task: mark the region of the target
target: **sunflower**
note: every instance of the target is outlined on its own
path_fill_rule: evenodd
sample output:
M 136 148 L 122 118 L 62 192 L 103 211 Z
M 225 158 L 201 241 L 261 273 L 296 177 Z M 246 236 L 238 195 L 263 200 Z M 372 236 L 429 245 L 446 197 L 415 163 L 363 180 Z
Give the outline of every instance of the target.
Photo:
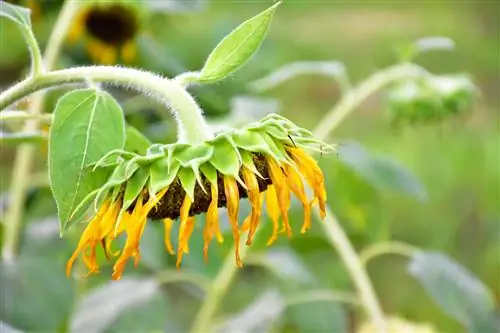
M 104 64 L 112 64 L 120 60 L 126 63 L 130 63 L 134 61 L 137 52 L 135 40 L 140 30 L 140 21 L 141 11 L 139 6 L 133 2 L 117 1 L 111 2 L 106 1 L 84 6 L 77 15 L 72 25 L 67 38 L 70 43 L 73 43 L 80 39 L 85 40 L 87 53 L 94 62 Z
M 145 157 L 120 150 L 111 152 L 95 164 L 95 168 L 105 167 L 114 169 L 107 182 L 96 194 L 95 200 L 97 212 L 86 228 L 75 251 L 67 264 L 67 274 L 70 275 L 73 264 L 81 253 L 90 274 L 100 272 L 96 257 L 96 248 L 101 245 L 107 258 L 119 256 L 114 265 L 112 278 L 118 280 L 122 276 L 126 263 L 133 258 L 136 266 L 140 259 L 139 243 L 146 226 L 148 218 L 162 221 L 164 225 L 166 250 L 171 254 L 175 254 L 171 239 L 172 226 L 179 221 L 179 231 L 177 237 L 177 268 L 181 265 L 183 254 L 189 253 L 189 240 L 195 226 L 195 216 L 204 213 L 206 217 L 203 232 L 205 260 L 208 258 L 208 247 L 214 237 L 219 242 L 224 241 L 219 226 L 218 208 L 226 207 L 234 240 L 236 265 L 242 267 L 238 244 L 242 233 L 246 233 L 246 245 L 251 245 L 255 233 L 260 223 L 264 202 L 273 227 L 267 243 L 271 245 L 282 232 L 291 237 L 292 229 L 288 215 L 292 192 L 303 205 L 304 215 L 301 233 L 307 232 L 311 225 L 311 207 L 318 204 L 323 219 L 326 213 L 326 197 L 323 174 L 315 160 L 306 152 L 306 148 L 321 151 L 334 149 L 313 138 L 310 132 L 275 114 L 271 114 L 259 121 L 241 129 L 233 129 L 217 134 L 213 139 L 194 145 L 177 143 L 152 145 Z M 240 225 L 238 221 L 240 198 L 248 198 L 251 206 L 251 212 Z M 123 232 L 127 236 L 123 251 L 112 252 L 112 242 Z M 312 198 L 307 197 L 304 182 L 312 189 Z

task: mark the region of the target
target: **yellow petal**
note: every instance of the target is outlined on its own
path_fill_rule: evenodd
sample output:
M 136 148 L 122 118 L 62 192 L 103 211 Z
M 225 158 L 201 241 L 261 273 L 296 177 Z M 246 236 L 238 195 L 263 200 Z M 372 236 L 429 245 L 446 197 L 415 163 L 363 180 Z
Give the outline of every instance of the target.
M 164 241 L 166 249 L 169 254 L 174 255 L 175 253 L 172 246 L 170 238 L 171 236 L 171 232 L 174 220 L 168 218 L 164 218 L 166 219 L 163 219 L 164 225 Z
M 313 189 L 315 197 L 316 197 L 320 207 L 320 216 L 324 219 L 326 215 L 326 191 L 324 185 L 324 178 L 321 170 L 318 165 L 316 161 L 301 149 L 299 148 L 287 148 L 288 152 L 298 167 L 300 172 L 303 174 L 310 187 Z
M 74 252 L 70 258 L 67 263 L 66 270 L 66 275 L 70 276 L 73 264 L 78 256 L 83 250 L 91 245 L 91 243 L 99 238 L 100 230 L 100 222 L 106 211 L 109 210 L 110 203 L 107 200 L 100 208 L 96 215 L 86 227 L 81 237 L 78 245 Z
M 185 254 L 189 254 L 189 240 L 191 236 L 194 229 L 194 224 L 195 218 L 193 217 L 189 217 L 187 222 L 186 225 L 185 233 L 183 237 L 185 238 L 185 245 L 184 252 Z
M 238 223 L 239 203 L 239 196 L 238 187 L 236 182 L 234 178 L 226 176 L 224 176 L 224 191 L 227 203 L 227 209 L 230 223 L 232 228 L 235 245 L 235 251 L 236 263 L 239 268 L 243 266 L 240 256 L 240 247 L 239 245 L 240 239 Z
M 135 264 L 137 264 L 140 258 L 139 247 L 139 243 L 147 221 L 147 204 L 154 198 L 149 199 L 146 205 L 143 205 L 144 195 L 142 192 L 136 201 L 134 208 L 129 221 L 126 226 L 127 238 L 123 251 L 121 255 L 116 262 L 113 268 L 112 280 L 119 280 L 124 270 L 126 264 L 129 258 L 134 257 L 135 259 Z
M 189 211 L 191 207 L 192 203 L 188 195 L 186 194 L 180 210 L 180 224 L 178 236 L 178 244 L 177 258 L 176 267 L 179 268 L 182 262 L 182 257 L 185 252 L 185 248 L 187 247 L 187 242 L 188 240 L 186 236 L 189 227 L 188 225 L 189 215 Z
M 268 239 L 267 245 L 274 243 L 277 238 L 278 229 L 279 223 L 280 212 L 278 204 L 276 191 L 274 185 L 269 185 L 266 191 L 266 208 L 267 212 L 272 222 L 273 226 L 272 236 Z
M 289 238 L 292 234 L 292 233 L 288 217 L 288 211 L 290 207 L 290 191 L 286 179 L 280 166 L 273 159 L 269 158 L 267 160 L 269 168 L 269 174 L 276 191 L 278 203 L 279 208 L 281 213 L 283 224 L 283 230 L 286 231 Z
M 299 173 L 292 166 L 288 165 L 284 167 L 285 173 L 287 178 L 287 182 L 291 190 L 294 194 L 301 202 L 303 206 L 304 212 L 304 220 L 303 225 L 301 229 L 301 233 L 305 233 L 309 229 L 311 225 L 311 205 L 306 195 L 305 189 L 301 178 Z
M 242 175 L 247 189 L 248 198 L 251 204 L 252 208 L 251 214 L 247 218 L 245 222 L 249 224 L 248 235 L 246 243 L 247 245 L 251 245 L 254 234 L 258 226 L 260 218 L 261 212 L 261 207 L 262 203 L 261 201 L 259 185 L 256 178 L 255 174 L 251 171 L 245 167 L 244 167 L 242 171 Z M 244 222 L 243 226 L 244 228 L 245 224 Z

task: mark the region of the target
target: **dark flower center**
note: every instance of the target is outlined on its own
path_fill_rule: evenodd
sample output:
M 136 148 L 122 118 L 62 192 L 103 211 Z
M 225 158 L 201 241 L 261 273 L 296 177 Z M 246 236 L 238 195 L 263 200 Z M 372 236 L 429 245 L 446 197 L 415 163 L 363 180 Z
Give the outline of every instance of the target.
M 148 217 L 155 219 L 171 218 L 172 219 L 179 217 L 181 206 L 185 196 L 185 192 L 180 183 L 178 177 L 169 187 L 166 193 L 155 208 L 149 212 Z M 207 193 L 204 192 L 198 184 L 196 184 L 194 194 L 194 201 L 190 209 L 189 215 L 192 216 L 207 212 L 209 206 L 211 201 L 210 184 L 202 175 L 202 181 Z M 257 180 L 260 192 L 264 192 L 271 183 L 267 162 L 263 154 L 253 154 L 253 161 L 256 168 L 264 179 L 257 176 Z M 218 174 L 218 207 L 226 207 L 227 201 L 224 191 L 223 175 Z M 239 197 L 245 199 L 248 195 L 246 190 L 238 183 Z M 239 178 L 242 178 L 241 173 Z
M 111 5 L 113 6 L 101 7 L 94 7 L 88 12 L 85 18 L 85 26 L 88 33 L 97 39 L 107 44 L 115 46 L 120 46 L 133 39 L 138 29 L 138 26 L 135 14 L 132 9 L 117 5 Z

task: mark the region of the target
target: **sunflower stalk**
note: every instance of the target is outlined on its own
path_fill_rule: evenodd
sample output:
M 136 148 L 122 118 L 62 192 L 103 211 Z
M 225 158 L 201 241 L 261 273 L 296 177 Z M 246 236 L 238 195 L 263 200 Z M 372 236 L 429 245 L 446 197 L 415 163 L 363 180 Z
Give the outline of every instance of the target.
M 11 185 L 10 190 L 11 200 L 5 215 L 5 226 L 4 239 L 2 249 L 2 259 L 7 262 L 11 262 L 16 254 L 21 226 L 23 206 L 26 198 L 26 192 L 30 179 L 30 168 L 33 163 L 35 152 L 35 146 L 28 144 L 23 144 L 18 147 L 14 161 Z M 43 76 L 46 72 L 40 72 L 43 65 L 46 71 L 50 71 L 55 65 L 65 36 L 65 32 L 69 29 L 73 18 L 82 2 L 74 1 L 66 1 L 58 17 L 51 35 L 48 42 L 43 59 L 40 55 L 40 51 L 32 32 L 29 32 L 28 41 L 32 49 L 31 54 L 33 58 L 33 70 L 36 75 L 31 76 L 21 82 L 28 82 L 37 81 L 39 77 Z M 29 110 L 29 114 L 36 118 L 43 113 L 44 95 L 40 93 L 35 95 L 30 104 Z M 28 132 L 32 132 L 37 131 L 39 124 L 39 119 L 31 119 L 25 123 L 23 131 Z M 9 90 L 10 89 L 0 95 L 0 101 Z M 0 107 L 2 111 L 7 105 L 4 107 Z M 16 100 L 8 104 L 13 104 Z

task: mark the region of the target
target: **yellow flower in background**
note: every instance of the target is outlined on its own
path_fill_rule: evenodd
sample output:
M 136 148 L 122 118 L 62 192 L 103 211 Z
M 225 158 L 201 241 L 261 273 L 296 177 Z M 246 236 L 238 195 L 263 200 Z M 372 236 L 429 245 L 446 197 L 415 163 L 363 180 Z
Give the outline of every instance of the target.
M 73 43 L 79 40 L 83 40 L 86 50 L 92 61 L 102 64 L 113 64 L 119 61 L 130 63 L 134 61 L 137 53 L 136 42 L 136 38 L 140 30 L 141 20 L 141 9 L 136 3 L 129 1 L 119 1 L 109 2 L 105 1 L 91 4 L 83 7 L 77 15 L 68 33 L 68 42 Z
M 220 133 L 214 138 L 196 145 L 178 143 L 165 145 L 157 144 L 151 146 L 146 157 L 120 151 L 108 154 L 97 165 L 115 163 L 114 171 L 96 199 L 97 203 L 102 202 L 98 211 L 86 228 L 76 250 L 66 266 L 68 276 L 76 259 L 83 251 L 83 259 L 91 274 L 100 272 L 96 257 L 96 247 L 100 245 L 109 259 L 111 251 L 111 245 L 118 235 L 125 233 L 127 237 L 123 250 L 112 255 L 120 255 L 114 265 L 112 279 L 119 280 L 127 263 L 132 258 L 137 266 L 140 259 L 139 243 L 149 218 L 163 221 L 165 229 L 165 247 L 170 254 L 174 254 L 174 247 L 171 241 L 171 231 L 174 224 L 179 222 L 179 231 L 177 237 L 177 268 L 181 265 L 183 255 L 189 253 L 189 241 L 195 226 L 195 216 L 206 212 L 203 234 L 205 259 L 208 259 L 208 247 L 214 237 L 221 243 L 223 238 L 219 228 L 219 207 L 226 207 L 234 240 L 236 265 L 242 267 L 239 249 L 240 237 L 246 232 L 246 244 L 251 245 L 255 233 L 260 224 L 264 204 L 272 225 L 272 232 L 268 240 L 268 245 L 272 244 L 281 233 L 292 236 L 292 228 L 288 215 L 293 193 L 301 203 L 305 214 L 300 233 L 304 233 L 311 227 L 311 207 L 318 204 L 322 219 L 326 213 L 326 194 L 322 172 L 315 160 L 305 152 L 305 148 L 321 150 L 333 148 L 313 138 L 310 132 L 298 127 L 285 118 L 274 114 L 244 128 Z M 251 208 L 250 214 L 239 224 L 239 207 L 241 198 L 248 198 Z M 312 198 L 307 197 L 305 183 L 312 189 Z

